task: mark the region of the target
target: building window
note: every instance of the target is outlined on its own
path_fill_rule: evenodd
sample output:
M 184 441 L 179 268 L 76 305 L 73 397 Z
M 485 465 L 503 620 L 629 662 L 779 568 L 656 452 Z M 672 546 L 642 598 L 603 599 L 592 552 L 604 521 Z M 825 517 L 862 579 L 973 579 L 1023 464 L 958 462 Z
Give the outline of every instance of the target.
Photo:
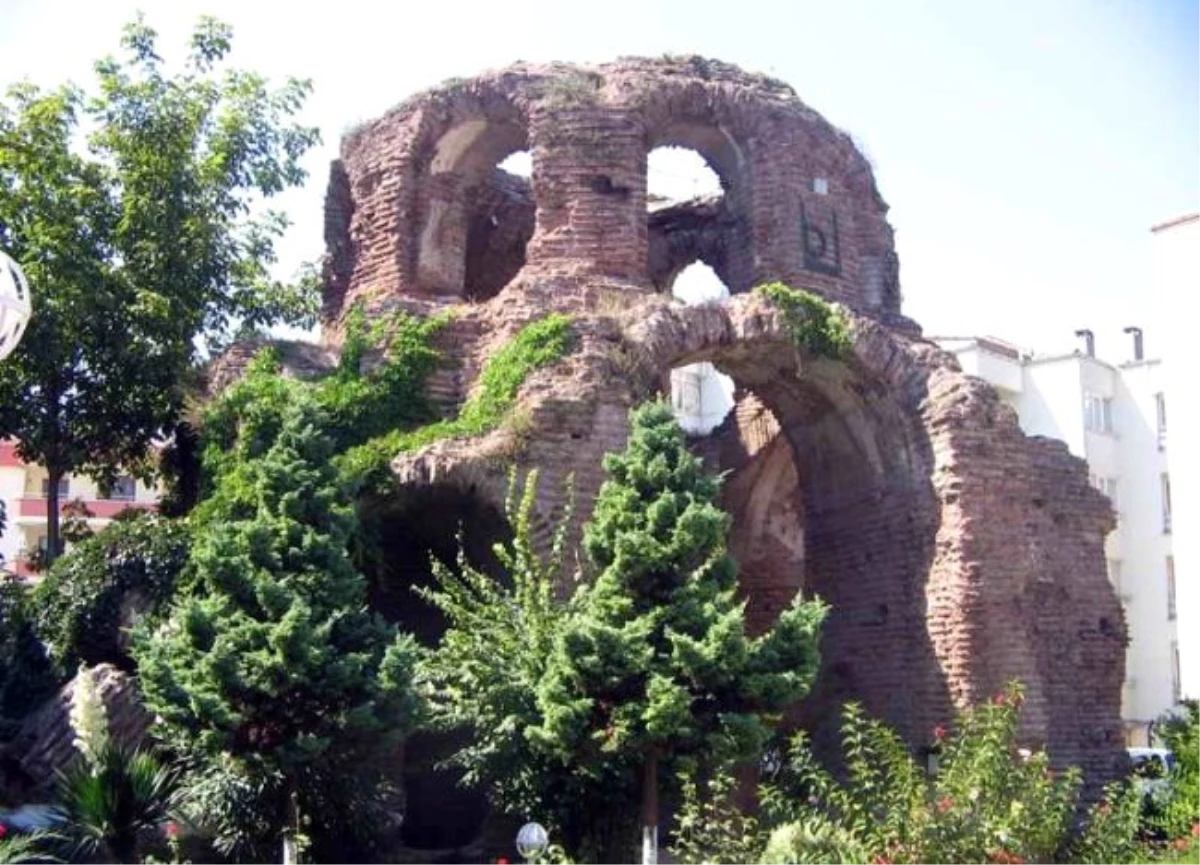
M 58 496 L 61 501 L 69 497 L 69 479 L 65 477 L 59 479 L 58 484 Z M 49 498 L 50 487 L 48 478 L 43 478 L 41 482 L 41 494 L 42 498 Z
M 1093 474 L 1089 474 L 1089 479 L 1092 486 L 1096 489 L 1104 494 L 1111 500 L 1114 512 L 1119 512 L 1119 504 L 1117 492 L 1118 483 L 1116 478 L 1105 477 Z
M 1175 567 L 1173 555 L 1167 555 L 1166 560 L 1167 588 L 1167 608 L 1169 620 L 1175 620 L 1177 616 L 1176 599 L 1176 590 Z
M 1173 701 L 1176 703 L 1180 702 L 1182 694 L 1181 689 L 1180 656 L 1177 642 L 1172 642 L 1171 647 L 1171 659 L 1172 689 Z
M 1163 472 L 1160 476 L 1162 506 L 1163 532 L 1169 534 L 1172 530 L 1172 515 L 1169 474 Z
M 134 501 L 136 497 L 136 482 L 134 478 L 130 476 L 120 476 L 106 489 L 101 490 L 101 498 L 119 501 Z
M 1084 394 L 1084 404 L 1085 428 L 1090 431 L 1108 434 L 1113 433 L 1112 412 L 1112 399 L 1089 393 Z
M 1166 420 L 1165 395 L 1160 392 L 1155 394 L 1157 433 L 1158 446 L 1161 449 L 1165 446 L 1167 429 Z

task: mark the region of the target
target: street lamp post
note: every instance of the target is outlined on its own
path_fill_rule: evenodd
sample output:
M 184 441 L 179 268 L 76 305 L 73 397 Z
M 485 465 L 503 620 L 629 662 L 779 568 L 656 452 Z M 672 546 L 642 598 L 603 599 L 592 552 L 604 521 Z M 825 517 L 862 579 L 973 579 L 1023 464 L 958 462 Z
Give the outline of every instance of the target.
M 31 315 L 32 308 L 28 282 L 22 270 L 14 260 L 4 253 L 0 251 L 0 360 L 4 359 L 15 349 L 21 338 Z

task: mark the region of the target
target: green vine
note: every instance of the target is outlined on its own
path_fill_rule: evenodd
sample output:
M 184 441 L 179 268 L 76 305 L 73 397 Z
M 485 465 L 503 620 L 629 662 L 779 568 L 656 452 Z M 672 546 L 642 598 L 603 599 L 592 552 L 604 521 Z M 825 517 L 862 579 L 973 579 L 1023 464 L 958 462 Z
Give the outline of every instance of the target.
M 478 389 L 467 401 L 456 418 L 437 422 L 414 429 L 394 429 L 350 449 L 336 461 L 343 476 L 363 481 L 377 477 L 398 454 L 414 451 L 436 441 L 457 437 L 484 435 L 500 426 L 514 406 L 519 389 L 531 373 L 560 360 L 569 351 L 571 339 L 571 317 L 561 314 L 552 314 L 523 328 L 489 360 L 482 371 Z
M 831 304 L 810 292 L 775 282 L 756 287 L 755 293 L 765 298 L 782 314 L 785 326 L 795 346 L 805 353 L 839 360 L 848 358 L 852 353 L 849 325 L 844 315 Z
M 400 314 L 368 329 L 363 312 L 357 308 L 349 313 L 340 361 L 331 373 L 316 380 L 300 380 L 283 375 L 277 350 L 266 348 L 249 363 L 245 375 L 206 411 L 203 462 L 207 488 L 222 490 L 201 503 L 198 514 L 227 514 L 253 507 L 253 490 L 242 484 L 219 484 L 215 481 L 266 452 L 278 436 L 287 407 L 303 400 L 317 403 L 324 430 L 334 442 L 335 464 L 348 490 L 353 492 L 390 486 L 389 462 L 401 453 L 410 452 L 444 438 L 485 435 L 510 417 L 520 387 L 531 373 L 565 356 L 570 346 L 571 318 L 557 313 L 525 326 L 485 364 L 478 388 L 454 419 L 438 420 L 425 386 L 439 359 L 431 341 L 450 318 L 446 315 L 426 319 Z M 363 369 L 367 354 L 382 348 L 384 360 L 368 371 Z
M 286 408 L 301 400 L 313 400 L 322 412 L 324 431 L 333 439 L 335 452 L 343 452 L 392 430 L 428 423 L 437 416 L 426 392 L 426 380 L 435 367 L 439 356 L 431 341 L 451 318 L 446 314 L 424 319 L 401 313 L 385 318 L 368 330 L 362 310 L 356 307 L 348 316 L 342 354 L 335 370 L 316 380 L 300 380 L 283 375 L 279 351 L 270 347 L 262 350 L 248 365 L 243 377 L 205 410 L 203 462 L 206 488 L 216 488 L 216 480 L 248 459 L 264 454 L 276 440 Z M 383 360 L 368 372 L 362 368 L 367 353 L 382 348 Z

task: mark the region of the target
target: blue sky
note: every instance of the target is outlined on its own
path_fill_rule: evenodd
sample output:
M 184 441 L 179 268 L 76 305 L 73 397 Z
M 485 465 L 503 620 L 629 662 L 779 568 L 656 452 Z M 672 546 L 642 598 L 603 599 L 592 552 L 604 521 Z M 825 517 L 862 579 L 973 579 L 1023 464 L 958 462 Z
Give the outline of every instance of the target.
M 116 48 L 120 25 L 141 8 L 162 36 L 161 53 L 182 58 L 183 40 L 198 14 L 212 13 L 235 26 L 234 62 L 278 79 L 289 74 L 313 78 L 315 89 L 306 118 L 321 128 L 325 143 L 309 156 L 310 183 L 280 201 L 294 219 L 280 263 L 285 270 L 322 253 L 321 212 L 327 169 L 344 129 L 445 78 L 521 60 L 601 61 L 628 54 L 699 53 L 772 74 L 789 82 L 804 101 L 854 136 L 873 164 L 895 228 L 906 310 L 932 334 L 988 333 L 1049 352 L 1073 347 L 1076 327 L 1094 328 L 1101 356 L 1125 352 L 1121 325 L 1151 322 L 1169 311 L 1146 308 L 1151 225 L 1200 208 L 1200 24 L 1195 0 L 840 1 L 745 0 L 735 3 L 611 0 L 599 5 L 564 2 L 343 2 L 286 6 L 248 0 L 104 0 L 0 0 L 0 83 L 27 76 L 46 85 L 90 78 L 90 61 Z M 1154 352 L 1154 330 L 1147 328 L 1147 350 Z

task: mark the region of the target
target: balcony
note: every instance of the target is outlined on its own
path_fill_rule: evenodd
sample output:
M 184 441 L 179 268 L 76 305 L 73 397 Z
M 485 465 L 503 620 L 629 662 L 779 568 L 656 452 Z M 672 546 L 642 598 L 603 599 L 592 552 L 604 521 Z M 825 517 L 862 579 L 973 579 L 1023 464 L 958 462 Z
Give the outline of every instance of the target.
M 6 563 L 8 570 L 16 577 L 27 580 L 36 580 L 45 575 L 40 563 L 32 557 L 24 553 L 20 553 Z
M 83 500 L 83 504 L 91 515 L 88 519 L 109 520 L 126 510 L 131 509 L 153 510 L 157 506 L 155 502 L 111 499 Z M 17 518 L 37 519 L 44 520 L 48 515 L 48 499 L 38 496 L 27 496 L 17 500 Z M 59 506 L 60 518 L 68 504 L 77 500 L 61 500 Z

